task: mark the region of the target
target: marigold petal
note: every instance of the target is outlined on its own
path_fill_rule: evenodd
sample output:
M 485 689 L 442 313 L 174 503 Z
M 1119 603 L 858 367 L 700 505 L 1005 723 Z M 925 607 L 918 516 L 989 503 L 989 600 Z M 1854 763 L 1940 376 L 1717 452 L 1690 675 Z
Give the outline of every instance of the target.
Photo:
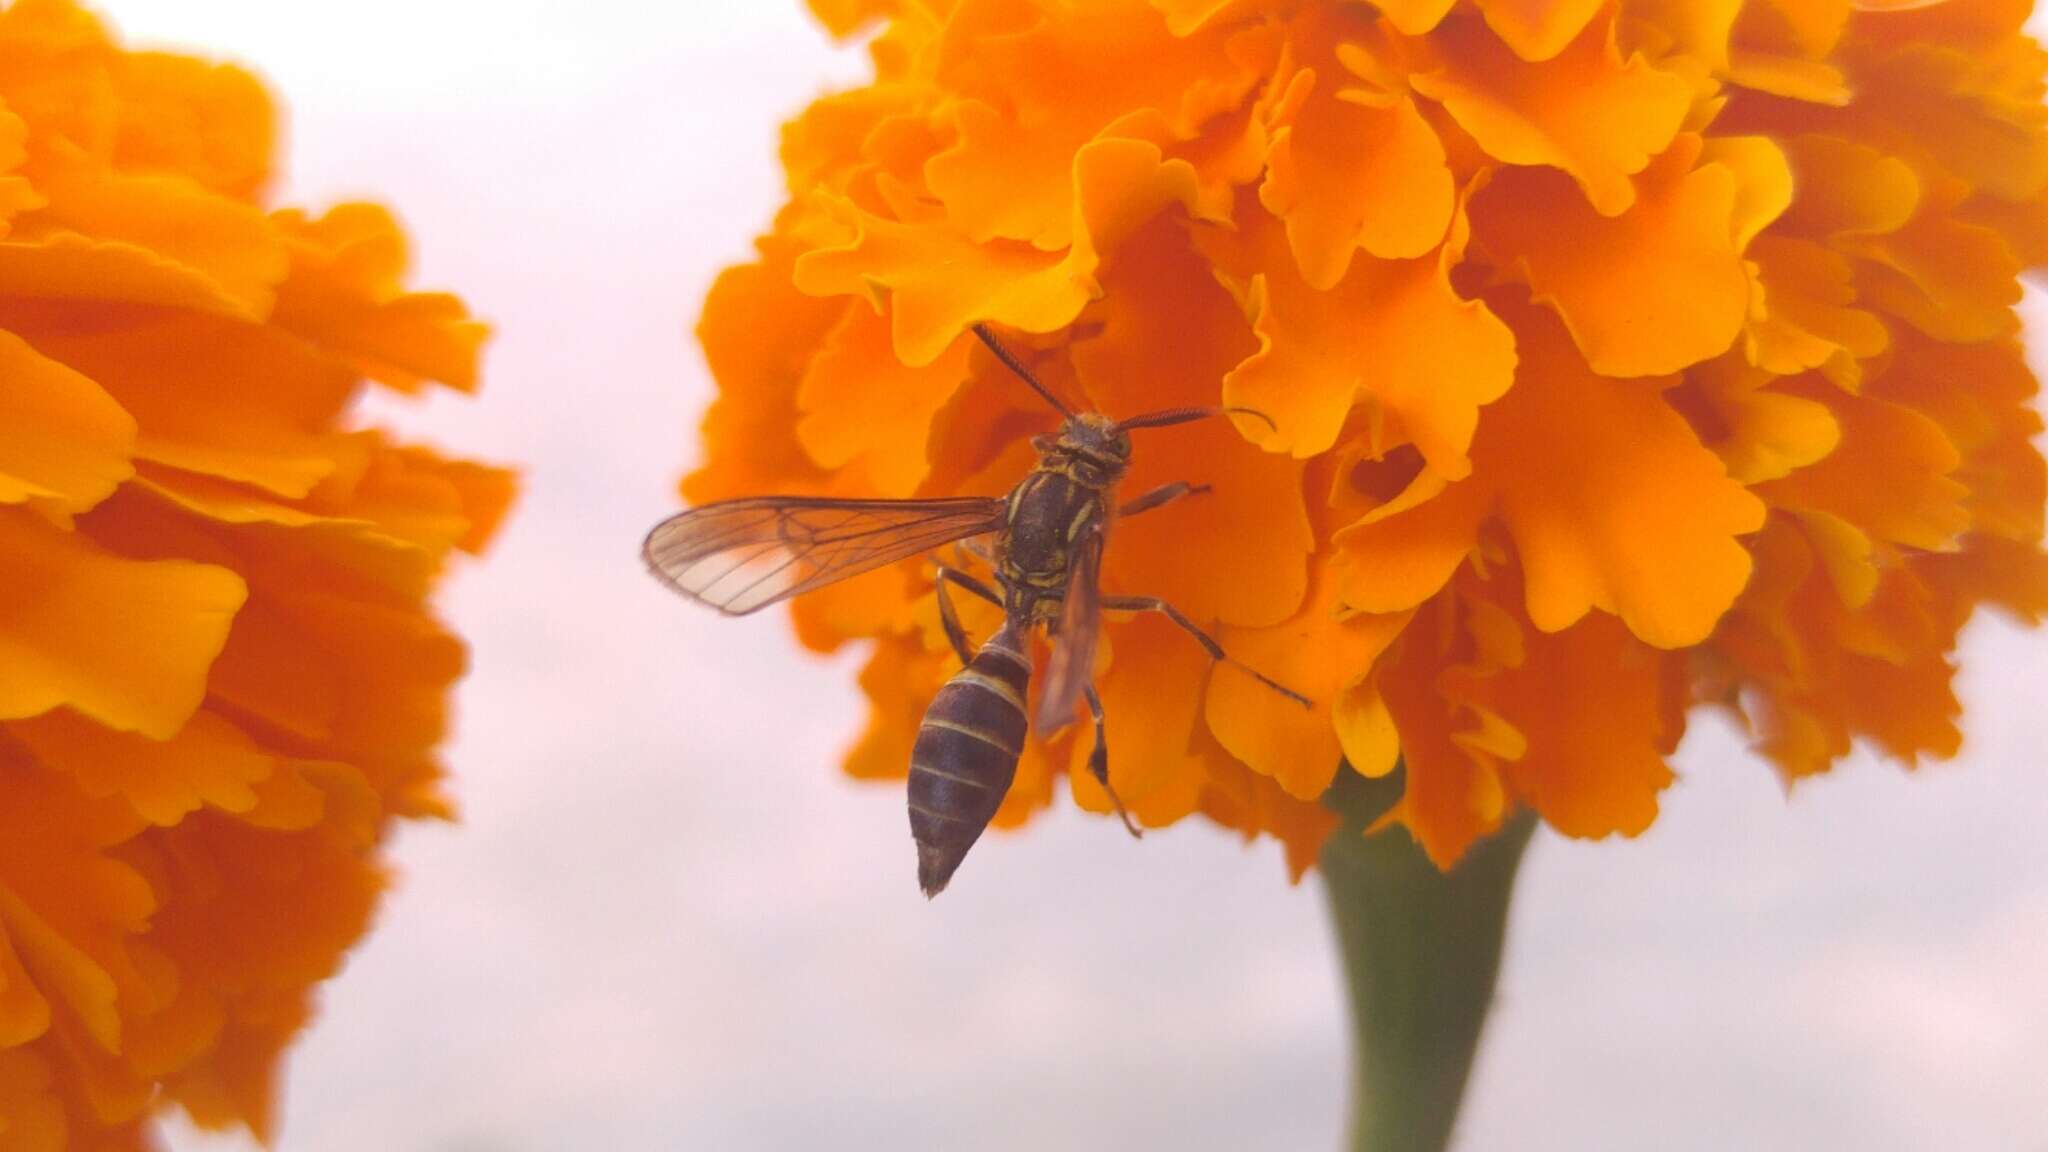
M 1555 3 L 1544 0 L 1478 0 L 1478 6 L 1489 28 L 1521 59 L 1531 62 L 1546 61 L 1556 56 L 1577 38 L 1603 6 L 1603 0 L 1564 0 Z
M 1379 656 L 1407 624 L 1408 614 L 1339 616 L 1335 581 L 1318 573 L 1300 610 L 1286 622 L 1266 628 L 1225 627 L 1217 636 L 1237 666 L 1220 665 L 1211 678 L 1204 709 L 1209 729 L 1230 753 L 1260 775 L 1271 777 L 1296 798 L 1315 799 L 1328 787 L 1343 754 L 1332 716 L 1342 690 L 1366 677 Z M 1249 667 L 1309 698 L 1314 706 L 1305 708 L 1246 674 Z
M 245 605 L 238 617 L 246 623 L 231 632 L 212 673 L 211 690 L 218 699 L 293 736 L 318 740 L 331 739 L 343 706 L 343 676 L 335 669 L 304 657 L 312 642 L 283 608 L 258 595 Z
M 37 718 L 12 724 L 9 730 L 46 766 L 70 773 L 89 796 L 121 795 L 144 820 L 168 827 L 204 805 L 236 813 L 252 810 L 258 800 L 251 786 L 271 776 L 278 759 L 260 749 L 246 734 L 218 714 L 204 709 L 195 713 L 177 733 L 161 741 L 106 729 L 69 710 L 54 711 Z
M 806 0 L 807 5 L 813 14 L 835 38 L 844 39 L 849 38 L 870 24 L 893 13 L 896 7 L 894 0 Z
M 1529 635 L 1526 662 L 1501 674 L 1492 684 L 1490 698 L 1503 716 L 1527 738 L 1526 753 L 1503 763 L 1501 770 L 1514 793 L 1541 813 L 1548 824 L 1567 835 L 1596 838 L 1616 833 L 1633 837 L 1648 828 L 1657 815 L 1659 793 L 1675 779 L 1666 759 L 1683 731 L 1683 658 L 1647 647 L 1613 618 L 1594 615 L 1559 633 Z
M 134 471 L 130 458 L 135 446 L 136 421 L 92 380 L 44 356 L 10 332 L 0 331 L 0 377 L 8 382 L 0 394 L 0 504 L 23 503 L 61 515 L 87 510 L 109 494 Z
M 182 178 L 91 172 L 42 182 L 41 190 L 50 202 L 35 215 L 32 229 L 25 221 L 17 222 L 16 237 L 25 240 L 73 233 L 99 241 L 132 246 L 205 280 L 244 315 L 267 315 L 289 266 L 285 240 L 267 216 L 254 206 L 220 196 Z
M 2020 202 L 2048 188 L 2048 112 L 2041 107 L 2039 60 L 2024 60 L 2006 72 L 2018 83 L 2007 82 L 1999 73 L 2003 62 L 1978 50 L 1956 45 L 1906 41 L 1858 67 L 1857 119 L 1885 144 L 2001 199 Z
M 885 292 L 897 355 L 904 364 L 917 368 L 933 362 L 969 325 L 982 320 L 1029 332 L 1049 332 L 1067 325 L 1100 290 L 1095 275 L 1102 256 L 1170 203 L 1192 204 L 1196 193 L 1195 171 L 1185 161 L 1163 160 L 1158 147 L 1145 141 L 1104 139 L 1083 146 L 1073 162 L 1075 241 L 1064 257 L 1010 242 L 974 243 L 964 236 L 929 225 L 917 226 L 881 219 L 842 201 L 826 201 L 858 230 L 851 245 L 809 251 L 796 261 L 794 283 L 810 295 L 864 295 L 879 306 Z
M 0 239 L 11 232 L 13 220 L 23 212 L 42 207 L 47 201 L 34 188 L 25 176 L 14 174 L 26 158 L 25 146 L 29 129 L 22 119 L 0 104 L 0 175 L 0 207 Z
M 1363 776 L 1376 779 L 1390 774 L 1400 763 L 1400 735 L 1391 711 L 1377 685 L 1368 680 L 1348 687 L 1340 693 L 1333 711 L 1333 722 L 1346 763 Z
M 684 497 L 696 504 L 759 493 L 817 491 L 823 476 L 794 434 L 800 419 L 796 396 L 814 349 L 848 307 L 848 301 L 807 296 L 791 283 L 795 254 L 787 243 L 762 243 L 760 261 L 723 269 L 709 290 L 696 332 L 720 391 L 703 418 L 702 433 L 708 449 L 705 463 L 681 484 Z
M 1831 107 L 1844 107 L 1852 101 L 1852 90 L 1842 70 L 1828 63 L 1797 55 L 1758 51 L 1736 50 L 1731 53 L 1726 75 L 1732 84 L 1792 100 Z
M 50 1023 L 50 1006 L 34 985 L 9 939 L 4 922 L 0 922 L 0 1056 L 4 1056 L 8 1050 L 29 1042 L 47 1031 Z M 0 1120 L 4 1120 L 8 1113 L 0 1107 Z M 7 1127 L 0 1127 L 0 1131 L 12 1135 Z
M 271 177 L 278 117 L 260 79 L 238 66 L 161 52 L 135 52 L 118 54 L 108 72 L 119 106 L 112 143 L 112 160 L 117 167 L 131 171 L 176 172 L 217 193 L 253 202 Z
M 1960 552 L 1930 558 L 1930 574 L 1957 602 L 1996 604 L 2030 626 L 2037 625 L 2048 612 L 2048 555 L 2036 543 L 2015 541 L 1993 536 L 1972 536 Z
M 47 1065 L 33 1049 L 0 1048 L 0 1122 L 4 1122 L 7 1139 L 22 1152 L 61 1152 L 70 1145 L 70 1130 L 66 1122 L 63 1105 L 52 1090 L 53 1078 Z
M 1168 28 L 1175 37 L 1183 37 L 1200 30 L 1217 21 L 1232 17 L 1243 16 L 1277 6 L 1273 0 L 1149 0 L 1150 4 L 1166 18 Z
M 1736 195 L 1730 218 L 1736 250 L 1745 252 L 1764 229 L 1784 214 L 1794 199 L 1794 179 L 1789 158 L 1773 139 L 1762 136 L 1716 136 L 1703 140 L 1698 157 L 1700 165 L 1719 164 L 1735 174 Z
M 1962 504 L 1968 489 L 1950 477 L 1962 460 L 1938 423 L 1914 410 L 1882 400 L 1821 393 L 1814 396 L 1831 407 L 1841 430 L 1841 444 L 1823 460 L 1758 488 L 1774 505 L 1827 511 L 1887 542 L 1938 552 L 1955 548 L 1958 535 L 1969 527 L 1969 514 Z
M 1500 484 L 1500 514 L 1514 536 L 1527 574 L 1528 615 L 1543 631 L 1561 631 L 1595 606 L 1620 616 L 1637 636 L 1656 647 L 1683 647 L 1704 640 L 1750 574 L 1750 557 L 1735 537 L 1756 531 L 1763 522 L 1764 504 L 1728 476 L 1722 464 L 1649 382 L 1614 380 L 1588 372 L 1557 326 L 1526 315 L 1516 323 L 1524 359 L 1516 385 L 1482 426 L 1474 446 L 1476 473 Z
M 1104 563 L 1104 587 L 1113 593 L 1162 595 L 1197 620 L 1247 625 L 1273 625 L 1293 614 L 1307 590 L 1307 558 L 1315 545 L 1302 493 L 1302 464 L 1294 459 L 1261 451 L 1220 418 L 1180 428 L 1136 433 L 1143 440 L 1119 489 L 1128 498 L 1176 481 L 1208 488 L 1171 506 L 1116 523 Z M 1240 311 L 1172 220 L 1160 219 L 1126 244 L 1107 272 L 1097 335 L 1075 343 L 1071 355 L 1075 370 L 1096 409 L 1120 418 L 1168 408 L 1214 406 L 1219 399 L 1217 381 L 1254 349 L 1254 338 Z M 1204 556 L 1202 564 L 1186 563 L 1189 555 Z
M 294 533 L 294 544 L 381 589 L 409 599 L 424 596 L 434 571 L 438 555 L 385 530 L 368 518 L 328 515 L 270 500 L 246 489 L 156 468 L 146 468 L 133 487 L 139 501 L 144 493 L 178 509 L 234 528 L 237 537 L 260 548 L 267 543 L 278 543 L 280 533 Z
M 1921 180 L 1907 162 L 1852 139 L 1808 132 L 1781 140 L 1792 166 L 1797 193 L 1783 220 L 1789 227 L 1823 236 L 1848 233 L 1875 234 L 1895 231 L 1912 219 L 1921 199 Z
M 1475 841 L 1497 829 L 1508 813 L 1509 799 L 1499 771 L 1499 758 L 1471 738 L 1489 727 L 1489 717 L 1462 693 L 1447 692 L 1448 684 L 1473 678 L 1473 669 L 1458 669 L 1443 645 L 1455 623 L 1455 607 L 1445 598 L 1425 606 L 1383 664 L 1377 678 L 1381 694 L 1398 730 L 1404 775 L 1403 796 L 1381 821 L 1403 825 L 1438 868 L 1450 869 Z
M 1647 26 L 1656 30 L 1652 38 L 1669 41 L 1673 54 L 1694 56 L 1713 73 L 1725 72 L 1728 64 L 1730 35 L 1744 4 L 1739 0 L 1630 0 L 1622 15 L 1623 28 Z
M 1336 441 L 1354 405 L 1364 400 L 1393 416 L 1435 470 L 1450 478 L 1464 475 L 1471 468 L 1466 453 L 1482 406 L 1496 401 L 1512 384 L 1516 354 L 1513 334 L 1482 301 L 1462 299 L 1452 285 L 1446 262 L 1453 256 L 1393 262 L 1358 255 L 1342 282 L 1328 292 L 1315 292 L 1294 273 L 1282 250 L 1279 259 L 1262 259 L 1245 295 L 1261 349 L 1224 377 L 1224 402 L 1264 412 L 1275 428 L 1246 421 L 1241 426 L 1263 448 L 1304 457 L 1327 451 Z M 1247 222 L 1240 225 L 1258 251 L 1272 251 L 1275 229 Z
M 1373 4 L 1403 35 L 1420 36 L 1431 32 L 1444 20 L 1455 4 L 1455 0 L 1374 0 Z
M 1178 138 L 1190 137 L 1205 120 L 1234 108 L 1261 78 L 1259 65 L 1233 51 L 1234 31 L 1216 28 L 1178 37 L 1145 0 L 1107 0 L 1063 12 L 1057 20 L 1020 0 L 968 0 L 951 16 L 941 68 L 942 77 L 956 77 L 973 96 L 953 105 L 959 141 L 925 165 L 925 180 L 960 233 L 977 244 L 999 238 L 1023 241 L 1041 250 L 1062 250 L 1078 240 L 1080 222 L 1072 208 L 1077 155 L 1119 118 L 1148 109 L 1165 115 Z
M 797 426 L 797 437 L 820 467 L 835 470 L 859 461 L 878 495 L 902 499 L 915 491 L 929 469 L 926 446 L 932 419 L 966 377 L 969 339 L 958 339 L 932 363 L 912 368 L 897 360 L 887 320 L 867 309 L 850 309 L 820 347 L 798 387 L 797 405 L 804 414 Z
M 1893 233 L 1857 241 L 1852 250 L 1864 258 L 1858 269 L 1857 292 L 1874 306 L 1896 315 L 1936 339 L 1963 343 L 2000 339 L 2016 333 L 2019 324 L 2013 309 L 2020 299 L 2019 264 L 2001 236 L 1993 229 L 1946 218 L 1924 216 Z
M 1753 245 L 1748 255 L 1755 267 L 1758 298 L 1745 338 L 1749 360 L 1760 368 L 1782 376 L 1817 368 L 1836 385 L 1853 390 L 1863 378 L 1861 362 L 1881 354 L 1890 342 L 1888 329 L 1872 314 L 1855 306 L 1854 270 L 1850 262 L 1823 245 L 1791 238 L 1765 237 Z
M 147 980 L 137 968 L 126 941 L 147 927 L 158 904 L 150 884 L 133 867 L 107 854 L 106 849 L 132 837 L 140 825 L 120 802 L 87 798 L 68 788 L 61 777 L 39 770 L 17 745 L 0 745 L 0 832 L 9 848 L 0 858 L 0 926 L 30 979 L 52 1008 L 51 1027 L 74 1035 L 81 1046 L 116 1053 L 123 1035 L 118 1000 L 145 995 Z
M 1443 145 L 1408 95 L 1402 93 L 1368 105 L 1348 98 L 1345 73 L 1326 45 L 1320 43 L 1307 71 L 1311 91 L 1273 137 L 1259 199 L 1269 212 L 1286 221 L 1288 240 L 1304 280 L 1319 291 L 1334 287 L 1342 278 L 1356 249 L 1384 259 L 1411 259 L 1433 250 L 1444 237 L 1455 206 L 1454 184 Z M 1315 29 L 1316 41 L 1344 37 L 1350 30 L 1342 26 Z
M 1960 346 L 1940 344 L 1910 333 L 1901 338 L 1884 371 L 1871 382 L 1867 395 L 1900 403 L 1936 421 L 1963 459 L 1952 475 L 1969 489 L 1965 499 L 1971 531 L 2032 543 L 2041 538 L 2048 495 L 2048 467 L 2033 444 L 2043 424 L 2032 403 L 2038 389 L 2022 345 L 2017 340 Z
M 94 378 L 140 425 L 134 455 L 181 469 L 260 487 L 279 496 L 300 498 L 356 455 L 348 442 L 326 430 L 340 416 L 358 386 L 359 376 L 346 365 L 291 336 L 269 328 L 189 312 L 165 310 L 117 327 L 80 330 L 53 319 L 22 324 L 21 330 L 40 351 Z M 215 398 L 215 404 L 193 405 L 195 391 Z
M 0 241 L 0 295 L 31 300 L 144 305 L 187 309 L 253 320 L 245 302 L 224 290 L 218 282 L 187 265 L 130 243 L 93 239 L 64 231 L 36 239 Z
M 1731 477 L 1746 486 L 1777 478 L 1820 461 L 1836 448 L 1842 434 L 1831 410 L 1822 402 L 1772 388 L 1774 376 L 1747 368 L 1734 371 L 1697 371 L 1689 376 L 1687 387 L 1708 412 L 1711 431 L 1702 430 L 1703 440 L 1722 458 Z M 1674 400 L 1683 401 L 1683 394 L 1674 394 Z
M 401 391 L 415 391 L 426 381 L 436 381 L 463 392 L 475 391 L 480 352 L 489 328 L 470 317 L 463 302 L 450 294 L 407 292 L 401 285 L 409 260 L 406 238 L 393 215 L 376 204 L 349 203 L 336 206 L 316 219 L 291 210 L 272 215 L 290 239 L 291 273 L 279 289 L 272 322 L 344 358 L 360 373 Z
M 0 573 L 11 593 L 0 612 L 6 623 L 0 634 L 0 719 L 31 717 L 66 704 L 115 729 L 161 739 L 176 733 L 205 695 L 207 673 L 247 592 L 241 577 L 220 567 L 176 561 L 136 562 L 110 556 L 17 512 L 0 509 Z
M 1691 101 L 1691 86 L 1681 77 L 1652 68 L 1640 55 L 1624 61 L 1613 42 L 1613 18 L 1605 17 L 1592 22 L 1559 55 L 1537 64 L 1519 59 L 1475 18 L 1450 18 L 1436 34 L 1441 40 L 1442 68 L 1412 76 L 1414 90 L 1440 103 L 1489 155 L 1510 165 L 1550 165 L 1570 175 L 1599 214 L 1611 216 L 1626 211 L 1636 198 L 1630 179 L 1668 146 L 1681 125 Z
M 1399 496 L 1336 532 L 1331 540 L 1338 550 L 1332 568 L 1344 605 L 1364 612 L 1398 612 L 1416 607 L 1445 586 L 1476 545 L 1481 524 L 1493 512 L 1495 489 L 1483 478 L 1451 482 L 1425 468 Z
M 1114 657 L 1098 686 L 1108 720 L 1106 727 L 1110 780 L 1134 817 L 1147 826 L 1167 825 L 1195 811 L 1206 777 L 1204 760 L 1191 749 L 1212 663 L 1200 646 L 1162 615 L 1140 614 L 1114 625 Z M 1077 805 L 1094 812 L 1109 812 L 1108 798 L 1086 768 L 1094 747 L 1092 735 L 1082 733 L 1074 740 L 1068 771 Z
M 1472 210 L 1476 239 L 1502 261 L 1520 265 L 1536 299 L 1556 309 L 1594 370 L 1608 376 L 1645 376 L 1672 372 L 1721 353 L 1739 336 L 1748 307 L 1749 284 L 1734 238 L 1733 214 L 1738 188 L 1735 172 L 1717 162 L 1691 168 L 1696 142 L 1672 148 L 1641 181 L 1641 195 L 1625 213 L 1605 218 L 1586 207 L 1566 183 L 1552 174 L 1530 171 L 1505 173 L 1476 195 Z M 1688 301 L 1684 309 L 1667 306 L 1674 298 Z

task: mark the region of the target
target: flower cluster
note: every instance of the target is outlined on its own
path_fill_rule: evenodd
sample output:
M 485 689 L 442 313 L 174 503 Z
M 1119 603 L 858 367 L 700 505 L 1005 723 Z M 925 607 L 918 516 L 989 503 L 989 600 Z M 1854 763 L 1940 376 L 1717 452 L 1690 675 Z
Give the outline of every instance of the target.
M 424 601 L 452 549 L 479 549 L 511 499 L 507 473 L 435 456 L 349 422 L 364 377 L 407 391 L 431 381 L 471 389 L 483 330 L 453 297 L 404 292 L 405 240 L 384 210 L 358 203 L 316 217 L 261 207 L 275 136 L 271 100 L 248 73 L 181 56 L 126 51 L 70 0 L 21 0 L 0 13 L 0 1149 L 144 1147 L 150 1110 L 174 1101 L 204 1125 L 242 1123 L 267 1136 L 278 1055 L 310 1017 L 312 992 L 364 930 L 387 878 L 378 853 L 392 819 L 446 814 L 434 753 L 464 648 L 428 614 Z
M 709 461 L 683 488 L 695 500 L 774 490 L 888 497 L 998 493 L 1019 477 L 1050 414 L 962 335 L 977 320 L 1008 332 L 1055 390 L 1115 417 L 1174 405 L 1242 405 L 1270 416 L 1140 434 L 1127 490 L 1187 479 L 1214 491 L 1117 525 L 1104 567 L 1111 592 L 1163 595 L 1215 630 L 1234 656 L 1315 698 L 1307 714 L 1151 618 L 1112 621 L 1102 673 L 1115 785 L 1141 821 L 1159 826 L 1192 814 L 1285 839 L 1298 869 L 1332 825 L 1316 801 L 1343 765 L 1376 776 L 1405 762 L 1405 796 L 1391 815 L 1446 867 L 1520 804 L 1576 837 L 1639 833 L 1653 821 L 1691 707 L 1729 708 L 1788 779 L 1821 772 L 1860 738 L 1907 762 L 1958 747 L 1951 652 L 1959 627 L 1985 602 L 2031 617 L 2048 605 L 2034 383 L 2017 338 L 2018 272 L 2048 258 L 2048 137 L 2041 49 L 2022 33 L 2023 0 L 1377 0 L 816 0 L 835 33 L 872 27 L 873 84 L 818 100 L 784 131 L 790 197 L 753 263 L 726 271 L 707 300 L 700 333 L 722 391 L 705 424 Z M 901 775 L 921 708 L 951 669 L 921 566 L 907 563 L 798 604 L 800 636 L 821 650 L 869 637 L 872 722 L 847 765 L 856 776 Z M 1005 818 L 1045 805 L 1061 772 L 1082 807 L 1103 811 L 1083 731 L 1028 749 Z

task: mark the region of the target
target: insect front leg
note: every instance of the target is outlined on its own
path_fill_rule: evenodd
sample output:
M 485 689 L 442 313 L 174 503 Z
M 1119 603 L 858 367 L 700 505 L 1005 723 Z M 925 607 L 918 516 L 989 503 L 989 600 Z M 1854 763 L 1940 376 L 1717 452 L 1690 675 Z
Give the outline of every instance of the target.
M 1186 496 L 1210 492 L 1212 487 L 1207 484 L 1192 484 L 1186 481 L 1176 481 L 1155 488 L 1123 504 L 1118 510 L 1118 516 L 1127 517 L 1168 505 Z
M 1082 690 L 1093 720 L 1096 740 L 1088 762 L 1089 773 L 1101 784 L 1109 798 L 1115 812 L 1134 839 L 1142 836 L 1141 830 L 1130 815 L 1109 780 L 1104 710 L 1098 694 L 1093 685 L 1089 684 Z
M 948 591 L 948 585 L 956 585 L 1000 608 L 1004 603 L 999 595 L 976 577 L 938 562 L 936 566 L 935 589 L 941 623 L 949 641 L 964 665 L 971 661 L 973 654 Z
M 1229 657 L 1222 645 L 1167 601 L 1156 597 L 1122 597 L 1102 597 L 1102 607 L 1111 611 L 1154 612 L 1162 614 L 1200 643 L 1214 660 L 1233 665 L 1273 690 L 1308 709 L 1314 705 L 1308 698 L 1284 686 L 1246 665 Z

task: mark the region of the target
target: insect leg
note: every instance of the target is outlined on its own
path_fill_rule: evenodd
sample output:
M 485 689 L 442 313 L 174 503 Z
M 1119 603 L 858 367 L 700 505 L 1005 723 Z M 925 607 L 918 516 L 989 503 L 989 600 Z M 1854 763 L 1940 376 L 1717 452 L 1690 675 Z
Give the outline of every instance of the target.
M 948 591 L 948 586 L 956 584 L 971 593 L 997 606 L 1002 607 L 1002 599 L 985 584 L 971 575 L 940 563 L 936 565 L 935 590 L 942 625 L 949 641 L 964 665 L 971 661 L 973 654 Z
M 1129 814 L 1109 781 L 1108 772 L 1108 757 L 1104 724 L 1104 709 L 1094 686 L 1090 684 L 1084 687 L 1083 693 L 1094 722 L 1095 742 L 1088 763 L 1089 772 L 1103 787 L 1111 802 L 1115 812 L 1135 839 L 1142 836 L 1141 830 Z
M 1114 611 L 1147 611 L 1161 613 L 1198 641 L 1215 661 L 1234 665 L 1268 687 L 1307 708 L 1314 707 L 1309 699 L 1230 657 L 1217 641 L 1168 602 L 1160 598 L 1123 596 L 1119 597 L 1103 597 L 1101 602 L 1104 609 Z
M 1186 496 L 1211 491 L 1211 486 L 1206 484 L 1191 484 L 1186 481 L 1176 481 L 1153 489 L 1122 505 L 1118 510 L 1118 516 L 1128 517 L 1172 503 Z

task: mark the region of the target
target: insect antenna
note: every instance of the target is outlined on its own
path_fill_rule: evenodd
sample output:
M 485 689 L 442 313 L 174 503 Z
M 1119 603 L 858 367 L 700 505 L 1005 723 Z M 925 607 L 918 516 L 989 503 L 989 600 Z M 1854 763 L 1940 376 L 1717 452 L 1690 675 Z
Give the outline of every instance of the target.
M 972 326 L 972 331 L 1005 366 L 1028 385 L 1065 417 L 1070 420 L 1075 417 L 1074 411 L 1064 404 L 1044 385 L 1007 349 L 996 338 L 985 324 L 977 323 Z
M 1277 432 L 1277 424 L 1266 414 L 1255 409 L 1240 407 L 1192 407 L 1157 411 L 1128 418 L 1117 423 L 1115 429 L 1120 432 L 1141 428 L 1152 428 L 1170 426 L 1218 416 L 1237 414 L 1254 417 L 1266 423 L 1269 428 Z

